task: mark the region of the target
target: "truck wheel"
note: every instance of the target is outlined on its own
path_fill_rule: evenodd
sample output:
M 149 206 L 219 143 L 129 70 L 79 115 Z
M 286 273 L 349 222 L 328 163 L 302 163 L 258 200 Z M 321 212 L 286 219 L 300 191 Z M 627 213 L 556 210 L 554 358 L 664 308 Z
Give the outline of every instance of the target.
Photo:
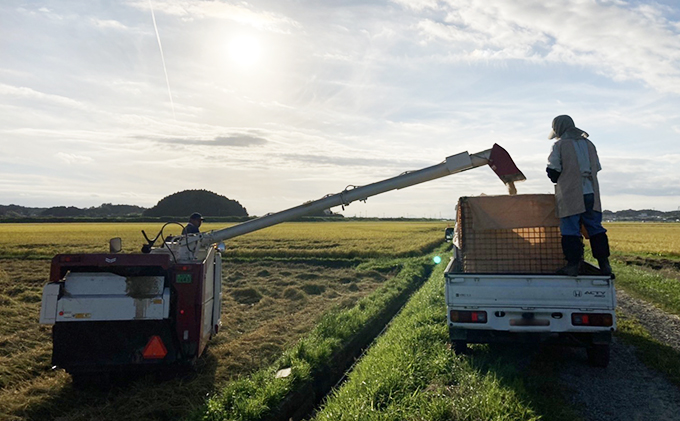
M 453 340 L 452 343 L 452 347 L 455 353 L 458 354 L 464 354 L 466 353 L 468 349 L 467 344 L 465 341 L 461 340 Z
M 609 344 L 595 344 L 587 348 L 587 352 L 589 364 L 594 367 L 598 367 L 605 368 L 608 366 L 610 358 L 610 349 Z

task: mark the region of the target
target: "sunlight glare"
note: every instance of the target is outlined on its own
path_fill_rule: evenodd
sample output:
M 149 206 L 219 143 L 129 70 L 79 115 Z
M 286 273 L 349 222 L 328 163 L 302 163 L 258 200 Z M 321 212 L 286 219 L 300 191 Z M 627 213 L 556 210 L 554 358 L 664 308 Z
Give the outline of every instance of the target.
M 229 53 L 232 60 L 239 65 L 243 67 L 250 67 L 259 61 L 261 51 L 260 50 L 260 46 L 258 40 L 249 36 L 241 36 L 231 40 L 229 47 Z

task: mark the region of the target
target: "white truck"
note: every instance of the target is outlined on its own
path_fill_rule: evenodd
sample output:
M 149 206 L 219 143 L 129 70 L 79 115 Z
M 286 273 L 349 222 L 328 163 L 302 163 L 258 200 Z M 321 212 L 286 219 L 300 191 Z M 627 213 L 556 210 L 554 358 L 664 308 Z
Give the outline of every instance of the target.
M 475 212 L 463 198 L 459 204 L 456 239 L 454 237 L 453 256 L 445 271 L 447 314 L 451 342 L 455 352 L 465 352 L 468 343 L 515 342 L 548 342 L 586 348 L 589 362 L 592 366 L 607 367 L 609 360 L 609 348 L 612 332 L 616 329 L 614 276 L 601 276 L 598 269 L 587 264 L 582 265 L 584 275 L 573 277 L 554 274 L 556 266 L 563 265 L 558 228 L 545 210 L 524 212 L 522 202 L 534 208 L 545 208 L 552 200 L 553 195 L 526 195 L 530 198 L 506 196 L 498 200 L 493 197 L 475 198 L 482 202 L 482 211 Z M 516 223 L 513 212 L 524 222 Z M 538 226 L 527 224 L 527 220 L 535 224 L 539 219 Z M 469 219 L 477 221 L 476 227 Z

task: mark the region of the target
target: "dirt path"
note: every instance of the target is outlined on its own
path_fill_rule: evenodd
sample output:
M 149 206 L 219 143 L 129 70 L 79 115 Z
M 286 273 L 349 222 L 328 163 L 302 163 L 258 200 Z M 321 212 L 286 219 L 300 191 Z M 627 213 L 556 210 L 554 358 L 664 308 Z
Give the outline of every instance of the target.
M 680 353 L 680 317 L 672 314 L 669 314 L 642 300 L 632 297 L 620 289 L 617 291 L 618 309 L 626 314 L 636 318 L 649 333 L 653 337 L 657 340 L 671 347 Z
M 668 381 L 659 373 L 649 368 L 639 360 L 635 354 L 635 348 L 615 338 L 611 347 L 611 359 L 608 369 L 598 369 L 587 366 L 583 350 L 573 350 L 573 358 L 566 358 L 560 378 L 566 388 L 572 391 L 571 400 L 575 407 L 580 409 L 585 421 L 639 421 L 680 420 L 680 390 Z M 668 314 L 645 302 L 634 298 L 619 290 L 617 294 L 619 310 L 639 320 L 654 338 L 680 351 L 680 318 Z

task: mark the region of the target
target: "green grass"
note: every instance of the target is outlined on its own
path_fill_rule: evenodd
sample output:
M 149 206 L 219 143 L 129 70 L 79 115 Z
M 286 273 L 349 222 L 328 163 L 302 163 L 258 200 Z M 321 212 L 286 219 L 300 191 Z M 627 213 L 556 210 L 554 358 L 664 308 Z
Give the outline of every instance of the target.
M 474 346 L 472 357 L 456 355 L 449 347 L 445 313 L 443 275 L 444 265 L 439 265 L 425 284 L 411 299 L 392 325 L 362 359 L 343 386 L 332 394 L 314 420 L 447 420 L 537 420 L 542 418 L 554 420 L 573 420 L 577 418 L 569 406 L 565 403 L 555 379 L 556 365 L 546 363 L 552 372 L 537 364 L 527 373 L 517 368 L 519 355 L 498 358 L 506 352 L 495 354 L 486 346 Z
M 377 316 L 391 303 L 403 294 L 414 288 L 426 277 L 427 261 L 423 258 L 416 259 L 412 258 L 400 261 L 402 268 L 398 275 L 368 296 L 359 300 L 356 306 L 346 310 L 329 312 L 323 316 L 312 332 L 293 347 L 285 352 L 281 358 L 273 364 L 248 376 L 230 383 L 209 400 L 204 408 L 194 413 L 191 419 L 214 420 L 259 420 L 266 419 L 281 401 L 308 381 L 312 381 L 326 367 L 332 367 L 334 363 L 332 357 L 368 323 Z M 395 266 L 395 261 L 384 261 L 367 263 L 357 269 L 378 271 Z M 291 375 L 284 378 L 275 378 L 277 370 L 291 368 Z
M 657 305 L 657 306 L 670 313 L 680 315 L 680 280 L 667 278 L 662 275 L 646 269 L 613 262 L 613 269 L 616 276 L 615 285 L 622 288 L 634 296 Z
M 616 275 L 615 286 L 635 297 L 655 305 L 668 313 L 680 315 L 680 280 L 668 278 L 661 273 L 644 267 L 633 266 L 615 262 L 613 268 Z M 680 387 L 680 352 L 652 337 L 648 331 L 634 318 L 617 311 L 617 329 L 616 336 L 636 348 L 636 353 L 645 365 L 661 372 L 673 383 Z

